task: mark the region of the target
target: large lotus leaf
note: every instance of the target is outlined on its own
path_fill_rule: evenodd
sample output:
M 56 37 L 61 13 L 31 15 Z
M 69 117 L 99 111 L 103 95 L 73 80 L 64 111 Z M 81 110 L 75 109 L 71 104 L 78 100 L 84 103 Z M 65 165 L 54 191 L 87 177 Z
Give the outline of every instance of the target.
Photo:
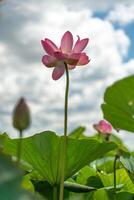
M 22 142 L 22 150 L 21 159 L 31 165 L 31 170 L 33 170 L 33 176 L 35 173 L 37 179 L 44 180 L 48 181 L 52 185 L 60 183 L 60 177 L 62 160 L 64 137 L 57 136 L 55 133 L 48 131 L 23 139 Z M 112 142 L 107 143 L 105 142 L 101 143 L 96 140 L 88 139 L 74 139 L 68 138 L 67 147 L 67 160 L 65 174 L 65 179 L 69 178 L 83 167 L 96 159 L 101 157 L 106 153 L 118 147 Z M 9 154 L 16 155 L 17 149 L 18 139 L 6 139 L 4 146 L 5 152 Z
M 104 116 L 104 118 L 111 122 L 114 128 L 119 129 L 125 130 L 129 131 L 134 132 L 134 76 L 130 76 L 114 83 L 112 86 L 108 87 L 104 95 L 104 103 L 102 104 L 102 108 Z

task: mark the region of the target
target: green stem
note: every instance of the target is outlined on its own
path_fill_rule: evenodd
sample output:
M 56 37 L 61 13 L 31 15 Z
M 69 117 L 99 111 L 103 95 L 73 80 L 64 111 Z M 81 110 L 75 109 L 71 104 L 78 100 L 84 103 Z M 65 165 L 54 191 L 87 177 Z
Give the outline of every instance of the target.
M 64 114 L 64 136 L 67 136 L 67 130 L 68 116 L 68 101 L 69 87 L 69 74 L 68 67 L 66 63 L 63 64 L 65 64 L 66 76 L 66 84 L 65 99 Z
M 116 200 L 116 162 L 118 158 L 118 155 L 115 155 L 114 163 L 113 167 L 114 175 L 114 200 Z
M 57 186 L 53 186 L 53 200 L 57 200 Z
M 64 112 L 64 137 L 63 152 L 63 158 L 62 165 L 61 174 L 60 189 L 60 195 L 59 200 L 63 200 L 64 194 L 64 184 L 65 168 L 66 164 L 67 150 L 67 126 L 68 122 L 67 124 L 68 120 L 68 102 L 69 86 L 69 73 L 67 64 L 64 62 L 66 74 L 66 84 L 65 97 Z
M 17 162 L 19 165 L 20 161 L 21 154 L 22 146 L 22 137 L 23 133 L 21 129 L 19 132 L 18 148 L 17 151 Z

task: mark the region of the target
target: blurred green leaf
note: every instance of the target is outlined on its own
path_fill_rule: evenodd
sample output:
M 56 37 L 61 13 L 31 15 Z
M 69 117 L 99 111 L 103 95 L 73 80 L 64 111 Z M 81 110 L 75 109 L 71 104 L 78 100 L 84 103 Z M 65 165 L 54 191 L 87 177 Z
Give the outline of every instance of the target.
M 1 175 L 0 182 L 0 199 L 3 200 L 38 200 L 41 198 L 38 198 L 31 193 L 24 190 L 21 186 L 22 178 L 22 174 L 20 172 L 13 163 L 9 159 L 4 156 L 0 154 L 0 177 Z
M 82 126 L 79 127 L 72 131 L 69 135 L 70 138 L 80 138 L 84 136 L 83 132 L 84 133 L 86 129 L 86 128 Z
M 8 135 L 5 133 L 1 134 L 0 135 L 0 152 L 2 152 L 4 145 L 5 138 L 6 140 L 8 138 Z

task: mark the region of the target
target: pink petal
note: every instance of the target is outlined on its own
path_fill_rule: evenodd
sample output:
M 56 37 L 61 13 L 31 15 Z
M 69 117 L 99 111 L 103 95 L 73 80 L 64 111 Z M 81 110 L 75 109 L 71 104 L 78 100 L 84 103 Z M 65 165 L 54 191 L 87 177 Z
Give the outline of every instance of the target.
M 54 52 L 58 50 L 58 48 L 51 40 L 47 39 L 43 40 L 41 40 L 41 42 L 43 47 L 47 54 L 48 53 L 49 55 L 53 55 Z
M 67 33 L 66 31 L 61 40 L 61 48 L 60 46 L 61 50 L 65 53 L 67 53 L 71 52 L 73 44 L 73 37 L 71 33 L 72 32 L 67 31 Z
M 99 122 L 99 126 L 101 130 L 105 133 L 109 133 L 112 132 L 112 128 L 111 124 L 110 124 L 104 120 L 102 120 Z
M 71 54 L 70 54 L 67 60 L 67 63 L 71 65 L 76 65 L 78 62 L 81 56 L 81 53 L 73 53 Z
M 73 52 L 78 53 L 82 52 L 84 50 L 88 43 L 89 39 L 87 38 L 80 40 L 79 36 L 78 35 L 78 39 L 76 43 L 75 44 L 74 49 L 73 47 Z
M 58 48 L 55 43 L 50 40 L 51 39 L 46 38 L 45 40 L 55 51 L 59 49 Z
M 69 65 L 68 63 L 68 69 L 71 70 L 77 67 L 75 66 L 77 65 Z
M 80 66 L 88 64 L 90 61 L 88 57 L 85 53 L 81 53 L 80 59 L 79 60 L 77 64 L 77 65 L 81 65 Z
M 63 53 L 59 51 L 55 51 L 57 52 L 54 52 L 54 56 L 59 60 L 63 60 L 67 58 L 68 56 L 68 55 Z
M 81 56 L 81 53 L 71 53 L 69 56 L 69 58 L 76 59 L 74 60 L 79 60 Z
M 65 69 L 64 64 L 59 64 L 61 65 L 56 66 L 53 71 L 52 76 L 53 80 L 58 80 L 64 73 Z
M 54 67 L 55 66 L 57 61 L 56 58 L 53 57 L 48 55 L 44 55 L 42 58 L 42 61 L 45 66 L 50 67 Z

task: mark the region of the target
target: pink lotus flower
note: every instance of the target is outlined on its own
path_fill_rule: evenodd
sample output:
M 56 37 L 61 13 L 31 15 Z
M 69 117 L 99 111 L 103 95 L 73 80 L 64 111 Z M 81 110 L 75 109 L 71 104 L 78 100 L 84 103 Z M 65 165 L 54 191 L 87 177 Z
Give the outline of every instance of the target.
M 90 60 L 86 54 L 87 53 L 81 52 L 84 50 L 88 43 L 89 39 L 87 38 L 80 40 L 80 39 L 79 35 L 78 38 L 73 48 L 73 37 L 71 33 L 72 32 L 66 31 L 68 32 L 65 32 L 61 40 L 61 43 L 59 48 L 50 40 L 46 38 L 45 40 L 41 40 L 42 45 L 47 54 L 42 57 L 42 61 L 45 66 L 49 68 L 54 67 L 53 73 L 52 74 L 52 78 L 55 80 L 57 80 L 64 74 L 65 70 L 65 62 L 68 66 L 69 71 L 70 70 L 75 68 L 76 66 L 80 65 L 84 65 L 88 64 Z
M 96 130 L 100 133 L 105 134 L 110 134 L 112 132 L 112 128 L 111 124 L 104 120 L 101 120 L 101 122 L 100 120 L 98 124 L 94 124 L 93 126 L 95 129 Z

